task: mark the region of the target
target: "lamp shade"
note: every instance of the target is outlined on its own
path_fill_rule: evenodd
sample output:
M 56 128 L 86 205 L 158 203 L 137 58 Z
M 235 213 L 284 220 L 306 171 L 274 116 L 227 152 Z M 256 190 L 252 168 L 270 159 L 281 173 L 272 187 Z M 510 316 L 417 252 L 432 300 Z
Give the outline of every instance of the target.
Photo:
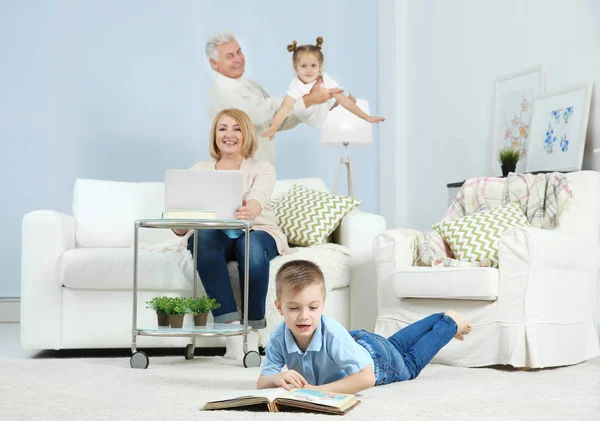
M 340 105 L 331 110 L 321 128 L 321 134 L 320 143 L 332 146 L 341 146 L 347 144 L 351 146 L 365 145 L 369 145 L 373 143 L 373 137 L 372 124 L 355 115 Z M 370 114 L 368 101 L 357 98 L 356 105 L 367 114 Z

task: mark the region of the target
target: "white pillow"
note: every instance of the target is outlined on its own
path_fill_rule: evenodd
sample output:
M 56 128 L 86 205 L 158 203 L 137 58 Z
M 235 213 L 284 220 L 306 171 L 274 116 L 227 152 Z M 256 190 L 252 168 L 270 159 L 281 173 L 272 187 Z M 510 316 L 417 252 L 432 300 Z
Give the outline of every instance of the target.
M 135 219 L 160 218 L 164 209 L 164 183 L 158 182 L 127 182 L 85 179 L 78 178 L 75 184 L 73 196 L 73 215 L 77 221 L 76 234 L 76 241 L 77 247 L 129 247 L 133 244 L 134 234 L 134 223 Z M 170 230 L 156 229 L 140 229 L 139 243 L 159 243 L 169 241 L 176 237 Z

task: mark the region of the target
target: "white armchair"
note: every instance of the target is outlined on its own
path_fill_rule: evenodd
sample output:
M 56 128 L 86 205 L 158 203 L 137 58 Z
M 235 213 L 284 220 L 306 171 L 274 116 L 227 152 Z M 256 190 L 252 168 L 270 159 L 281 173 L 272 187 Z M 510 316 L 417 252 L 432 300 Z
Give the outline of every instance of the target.
M 561 215 L 558 226 L 553 231 L 530 228 L 513 228 L 506 231 L 499 242 L 499 256 L 500 268 L 437 268 L 412 266 L 413 246 L 410 237 L 397 230 L 390 230 L 377 236 L 374 243 L 378 282 L 378 314 L 375 332 L 388 337 L 399 329 L 432 313 L 454 309 L 472 321 L 474 328 L 464 342 L 452 341 L 438 353 L 433 362 L 451 365 L 475 367 L 501 364 L 534 368 L 575 364 L 600 355 L 596 325 L 598 310 L 598 282 L 600 270 L 600 174 L 592 171 L 567 174 L 573 196 L 568 207 Z

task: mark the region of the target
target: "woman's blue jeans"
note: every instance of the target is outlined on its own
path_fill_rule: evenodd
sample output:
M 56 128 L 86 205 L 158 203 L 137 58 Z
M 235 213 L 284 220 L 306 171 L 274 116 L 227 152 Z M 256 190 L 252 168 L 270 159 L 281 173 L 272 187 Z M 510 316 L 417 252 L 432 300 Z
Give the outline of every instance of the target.
M 387 339 L 379 335 L 362 330 L 351 331 L 350 333 L 356 342 L 368 350 L 374 360 L 375 368 L 376 385 L 382 385 L 416 378 L 421 371 L 432 359 L 453 337 L 457 331 L 457 326 L 453 319 L 443 313 L 438 313 L 429 316 L 402 329 Z
M 231 285 L 226 263 L 233 260 L 238 262 L 240 289 L 244 298 L 245 234 L 233 239 L 228 236 L 223 232 L 218 230 L 198 230 L 197 265 L 198 274 L 208 296 L 215 298 L 220 305 L 218 309 L 212 311 L 215 323 L 225 323 L 241 319 Z M 259 329 L 266 327 L 265 314 L 265 302 L 268 288 L 270 261 L 279 254 L 275 241 L 271 235 L 263 231 L 250 231 L 249 267 L 248 323 L 252 328 Z M 193 253 L 194 242 L 192 235 L 188 241 L 188 250 Z

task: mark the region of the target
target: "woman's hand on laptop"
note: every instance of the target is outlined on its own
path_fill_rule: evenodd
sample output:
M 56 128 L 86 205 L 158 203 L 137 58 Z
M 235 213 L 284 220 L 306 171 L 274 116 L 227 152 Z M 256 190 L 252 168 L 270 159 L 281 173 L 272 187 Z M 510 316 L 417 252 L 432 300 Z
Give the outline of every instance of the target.
M 255 200 L 251 200 L 247 202 L 244 200 L 241 206 L 237 210 L 235 214 L 236 219 L 241 220 L 252 220 L 256 218 L 262 212 L 262 208 L 259 202 Z
M 187 234 L 188 230 L 186 229 L 172 229 L 173 232 L 178 236 L 185 236 Z

